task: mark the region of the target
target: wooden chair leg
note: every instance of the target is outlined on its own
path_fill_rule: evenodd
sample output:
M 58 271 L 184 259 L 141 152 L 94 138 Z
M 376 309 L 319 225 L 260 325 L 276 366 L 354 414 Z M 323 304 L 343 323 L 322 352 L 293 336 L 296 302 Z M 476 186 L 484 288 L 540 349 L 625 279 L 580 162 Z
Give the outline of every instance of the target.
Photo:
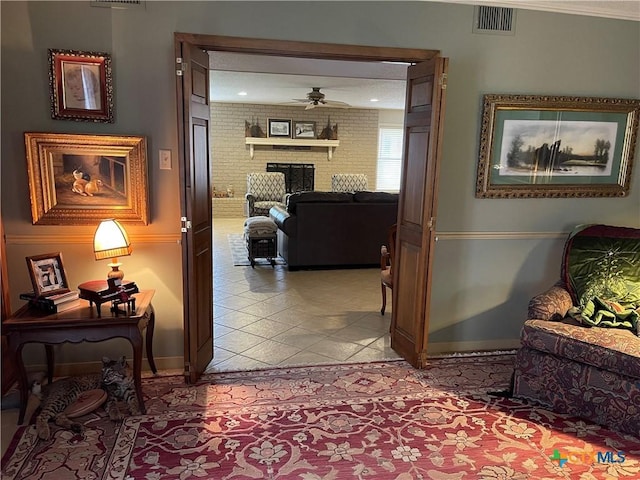
M 386 307 L 386 288 L 384 284 L 382 283 L 381 282 L 382 301 L 381 315 L 384 315 Z

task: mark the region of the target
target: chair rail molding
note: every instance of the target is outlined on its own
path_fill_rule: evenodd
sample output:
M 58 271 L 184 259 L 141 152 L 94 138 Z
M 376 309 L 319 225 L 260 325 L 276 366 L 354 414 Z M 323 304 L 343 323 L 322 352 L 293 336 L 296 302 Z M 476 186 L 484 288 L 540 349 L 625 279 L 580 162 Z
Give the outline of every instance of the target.
M 22 234 L 6 235 L 6 243 L 13 245 L 30 245 L 53 244 L 82 244 L 91 245 L 93 242 L 93 234 L 57 234 L 49 234 L 45 237 L 41 235 L 34 235 Z M 133 243 L 150 243 L 154 244 L 177 243 L 181 242 L 181 234 L 143 234 L 137 235 L 129 233 L 129 236 Z
M 442 232 L 436 232 L 436 241 L 451 240 L 515 240 L 538 239 L 566 239 L 570 232 L 448 232 L 444 231 Z

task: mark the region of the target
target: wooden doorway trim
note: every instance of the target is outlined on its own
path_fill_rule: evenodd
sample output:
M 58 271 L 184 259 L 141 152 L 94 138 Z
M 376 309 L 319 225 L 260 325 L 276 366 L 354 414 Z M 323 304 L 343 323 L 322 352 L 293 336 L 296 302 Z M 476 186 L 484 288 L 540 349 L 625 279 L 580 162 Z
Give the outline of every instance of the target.
M 382 61 L 391 61 L 413 63 L 431 59 L 440 54 L 439 50 L 365 46 L 323 43 L 262 39 L 183 33 L 175 33 L 175 42 L 184 42 L 203 49 L 230 52 L 288 57 L 339 60 Z
M 6 250 L 5 246 L 6 242 L 2 218 L 0 213 L 0 268 L 1 272 L 0 281 L 0 288 L 2 297 L 1 302 L 1 320 L 3 321 L 11 316 L 10 296 L 9 287 Z M 2 335 L 1 340 L 2 362 L 1 392 L 3 396 L 17 380 L 16 362 L 7 342 L 7 337 Z
M 390 61 L 394 62 L 419 63 L 438 58 L 440 52 L 436 50 L 351 45 L 262 39 L 183 33 L 174 33 L 176 57 L 181 57 L 181 53 L 195 47 L 207 51 L 218 51 L 250 54 L 317 59 L 352 61 Z M 185 170 L 188 165 L 190 150 L 188 145 L 191 134 L 189 127 L 189 117 L 185 92 L 191 92 L 191 84 L 184 86 L 180 79 L 177 83 L 178 107 L 179 164 L 181 169 L 181 198 L 185 201 L 181 207 L 181 214 L 188 226 L 192 223 L 187 213 L 193 210 L 193 205 L 189 205 L 188 187 L 185 181 Z M 202 372 L 199 367 L 194 368 L 195 363 L 189 352 L 194 350 L 191 346 L 205 345 L 210 340 L 199 334 L 197 326 L 204 319 L 190 318 L 189 298 L 184 298 L 185 365 L 189 367 L 185 373 L 186 380 L 194 383 Z M 193 252 L 183 252 L 183 276 L 183 295 L 199 290 L 196 285 L 191 285 L 189 271 L 184 259 L 193 257 Z M 190 82 L 190 77 L 184 78 L 183 73 L 189 71 L 189 65 L 180 64 L 183 58 L 176 58 L 176 69 L 178 77 Z M 212 263 L 211 251 L 208 259 L 201 257 L 199 261 Z M 209 218 L 209 228 L 212 232 L 212 218 Z M 428 328 L 428 319 L 424 319 L 425 328 Z

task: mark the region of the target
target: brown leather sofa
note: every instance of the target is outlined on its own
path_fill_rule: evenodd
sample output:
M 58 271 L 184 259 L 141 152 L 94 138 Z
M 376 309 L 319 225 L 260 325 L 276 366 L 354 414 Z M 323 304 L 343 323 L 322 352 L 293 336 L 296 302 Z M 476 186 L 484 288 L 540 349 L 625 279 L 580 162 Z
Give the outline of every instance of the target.
M 305 268 L 368 267 L 379 266 L 380 258 L 380 246 L 387 243 L 389 228 L 397 221 L 398 195 L 384 192 L 364 192 L 346 193 L 313 191 L 296 193 L 289 196 L 285 209 L 278 206 L 270 208 L 270 216 L 278 227 L 278 251 L 286 261 L 290 270 Z

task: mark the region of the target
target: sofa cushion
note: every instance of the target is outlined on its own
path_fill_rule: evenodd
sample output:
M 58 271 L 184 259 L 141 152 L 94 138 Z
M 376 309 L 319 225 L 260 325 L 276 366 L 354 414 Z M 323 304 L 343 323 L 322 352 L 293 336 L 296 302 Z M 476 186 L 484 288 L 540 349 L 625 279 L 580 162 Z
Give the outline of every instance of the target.
M 540 320 L 526 320 L 522 332 L 521 341 L 524 346 L 560 357 L 565 357 L 580 363 L 588 364 L 598 368 L 631 377 L 640 379 L 640 339 L 632 331 L 594 327 L 590 328 L 578 325 L 575 321 L 569 319 L 562 322 L 551 322 Z
M 394 193 L 382 192 L 364 191 L 354 192 L 353 198 L 354 202 L 365 203 L 397 203 L 398 201 L 399 195 Z
M 353 193 L 335 192 L 307 191 L 309 192 L 300 192 L 289 195 L 287 202 L 287 211 L 294 214 L 296 211 L 296 205 L 299 203 L 353 203 Z

